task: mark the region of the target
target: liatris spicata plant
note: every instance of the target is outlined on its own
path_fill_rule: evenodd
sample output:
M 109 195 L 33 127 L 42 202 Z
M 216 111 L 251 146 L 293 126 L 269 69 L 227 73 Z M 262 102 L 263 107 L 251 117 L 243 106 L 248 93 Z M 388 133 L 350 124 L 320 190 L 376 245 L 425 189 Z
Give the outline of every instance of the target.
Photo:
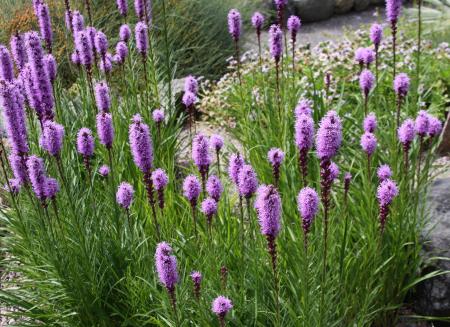
M 98 82 L 95 86 L 95 97 L 96 105 L 99 111 L 108 112 L 110 111 L 111 105 L 111 101 L 109 88 L 105 80 L 100 82 Z
M 201 134 L 197 134 L 194 139 L 192 145 L 192 158 L 194 162 L 197 167 L 202 179 L 202 186 L 203 192 L 205 192 L 206 182 L 207 176 L 209 171 L 209 167 L 211 163 L 211 157 L 209 151 L 209 140 L 205 135 Z
M 372 49 L 368 48 L 365 48 L 363 59 L 363 62 L 367 70 L 368 69 L 369 69 L 371 64 L 372 64 L 375 58 L 375 54 Z
M 360 88 L 362 93 L 364 97 L 364 105 L 365 115 L 367 115 L 368 107 L 368 97 L 370 92 L 373 87 L 374 81 L 374 77 L 372 73 L 367 69 L 366 69 L 361 72 L 359 79 Z
M 363 124 L 363 128 L 365 132 L 374 133 L 376 130 L 378 125 L 377 120 L 375 113 L 372 112 L 368 114 L 364 120 Z
M 43 40 L 45 40 L 47 51 L 52 54 L 52 48 L 53 34 L 51 24 L 51 19 L 48 5 L 42 2 L 38 5 L 36 14 L 38 21 L 41 36 Z
M 430 115 L 425 110 L 421 110 L 418 114 L 415 121 L 415 130 L 417 134 L 419 137 L 419 152 L 418 157 L 417 172 L 417 176 L 419 179 L 420 171 L 421 161 L 423 150 L 424 140 L 428 133 L 430 120 Z
M 262 68 L 262 64 L 261 47 L 261 33 L 263 25 L 265 20 L 263 15 L 259 12 L 255 12 L 252 17 L 251 21 L 252 25 L 255 29 L 257 37 L 258 46 L 259 62 L 260 68 Z
M 134 196 L 134 191 L 133 186 L 126 182 L 122 182 L 119 186 L 116 195 L 116 200 L 118 204 L 128 212 L 133 200 Z
M 288 0 L 274 0 L 275 5 L 277 12 L 277 22 L 281 30 L 282 28 L 283 30 L 283 17 L 284 9 L 287 4 Z
M 118 42 L 116 45 L 115 51 L 116 49 L 116 55 L 114 56 L 115 60 L 115 63 L 119 64 L 123 64 L 128 56 L 129 52 L 126 42 L 122 41 Z
M 282 54 L 282 50 L 283 34 L 281 29 L 279 25 L 272 25 L 269 31 L 269 35 L 270 53 L 275 62 L 276 70 L 276 87 L 278 107 L 279 116 L 281 117 L 281 108 L 280 89 L 279 72 L 280 68 L 279 65 Z
M 3 186 L 3 190 L 8 192 L 13 196 L 14 196 L 18 195 L 22 187 L 22 185 L 20 181 L 18 179 L 12 178 L 13 179 L 8 179 L 4 185 Z
M 108 150 L 109 151 L 111 151 L 114 139 L 114 129 L 113 124 L 112 117 L 111 113 L 104 112 L 97 114 L 96 120 L 97 134 L 101 144 L 105 146 Z
M 283 161 L 285 156 L 284 152 L 280 149 L 276 148 L 273 148 L 269 150 L 268 155 L 268 159 L 272 167 L 272 171 L 274 179 L 274 184 L 277 188 L 279 184 L 280 172 L 280 167 Z
M 166 173 L 163 169 L 159 168 L 152 172 L 151 178 L 153 182 L 154 187 L 158 194 L 158 199 L 159 207 L 162 211 L 163 210 L 165 206 L 165 202 L 164 191 L 169 181 L 169 179 Z
M 400 75 L 395 76 L 394 85 L 394 89 L 397 99 L 397 121 L 396 119 L 397 125 L 397 130 L 400 124 L 400 116 L 401 106 L 408 93 L 410 85 L 410 80 L 407 74 L 403 73 L 398 74 Z
M 183 194 L 189 202 L 191 206 L 194 224 L 194 230 L 196 238 L 197 238 L 197 220 L 196 209 L 198 201 L 201 191 L 201 185 L 196 176 L 192 175 L 188 175 L 185 179 L 183 183 Z
M 402 144 L 404 157 L 404 171 L 406 172 L 408 171 L 409 163 L 409 152 L 411 145 L 411 144 L 415 137 L 416 133 L 415 128 L 415 121 L 409 118 L 402 123 L 398 130 L 398 138 L 401 144 Z
M 208 227 L 209 233 L 211 233 L 212 219 L 214 215 L 216 215 L 218 208 L 218 203 L 212 198 L 209 197 L 202 201 L 201 205 L 201 209 L 202 213 L 206 216 L 207 220 Z
M 60 187 L 58 182 L 55 178 L 47 177 L 45 182 L 44 191 L 45 197 L 50 200 L 54 201 L 56 198 L 57 194 L 60 190 Z
M 131 37 L 131 30 L 129 26 L 130 25 L 125 24 L 121 25 L 121 26 L 119 30 L 119 37 L 120 41 L 126 42 L 127 44 Z
M 25 46 L 24 39 L 23 35 L 17 32 L 11 37 L 10 42 L 11 53 L 13 57 L 14 61 L 19 72 L 23 69 L 24 66 L 27 61 L 27 58 Z
M 119 14 L 123 17 L 126 18 L 128 13 L 128 5 L 127 0 L 117 0 L 116 3 Z
M 0 79 L 5 81 L 12 82 L 14 79 L 14 73 L 13 64 L 10 53 L 8 49 L 8 48 L 3 45 L 0 45 Z
M 307 115 L 308 116 L 312 116 L 312 109 L 311 107 L 312 103 L 310 100 L 306 99 L 301 99 L 295 108 L 294 112 L 296 119 L 300 119 L 298 118 L 303 114 Z
M 147 24 L 151 24 L 152 18 L 152 13 L 151 0 L 134 0 L 134 6 L 136 15 L 139 20 L 143 22 L 145 21 Z
M 188 120 L 190 137 L 192 138 L 192 125 L 195 124 L 194 114 L 195 110 L 195 104 L 198 100 L 197 96 L 193 93 L 189 91 L 185 92 L 182 98 L 182 101 L 186 108 L 188 116 Z
M 198 91 L 198 82 L 196 78 L 194 76 L 190 75 L 186 77 L 184 85 L 184 92 L 191 92 L 196 95 L 197 95 Z
M 201 292 L 201 283 L 203 278 L 202 274 L 198 271 L 192 271 L 190 275 L 193 285 L 193 290 L 194 296 L 197 301 L 199 301 Z
M 377 176 L 380 182 L 382 182 L 392 177 L 392 171 L 389 165 L 386 164 L 380 165 L 377 170 Z
M 164 111 L 160 109 L 155 109 L 152 113 L 152 118 L 155 123 L 156 123 L 158 134 L 158 138 L 160 138 L 161 132 L 161 126 L 164 121 L 165 117 Z
M 53 84 L 56 79 L 57 73 L 57 65 L 55 57 L 51 54 L 48 54 L 44 56 L 44 60 L 45 66 L 47 70 L 48 76 L 50 80 L 51 83 Z
M 106 59 L 106 54 L 108 50 L 109 45 L 108 40 L 106 36 L 103 32 L 99 31 L 97 31 L 95 35 L 94 40 L 95 49 L 100 56 L 101 59 L 104 63 Z
M 433 116 L 430 116 L 429 119 L 429 123 L 428 134 L 430 138 L 432 138 L 438 136 L 439 136 L 442 131 L 443 125 L 442 127 L 442 123 L 440 120 Z
M 274 276 L 274 282 L 276 306 L 276 316 L 277 322 L 280 322 L 279 303 L 279 286 L 277 266 L 277 257 L 276 240 L 281 228 L 281 198 L 275 186 L 271 185 L 261 185 L 257 191 L 257 197 L 255 201 L 255 206 L 260 226 L 261 234 L 267 238 L 268 251 L 272 262 L 272 268 Z
M 332 183 L 339 177 L 340 171 L 339 167 L 338 166 L 335 162 L 332 161 L 330 164 L 330 172 L 329 176 L 330 180 L 330 183 Z
M 215 175 L 210 175 L 206 184 L 206 190 L 209 196 L 215 200 L 217 202 L 219 202 L 224 189 L 222 184 L 219 178 Z
M 139 54 L 141 55 L 144 69 L 144 76 L 146 83 L 147 84 L 148 84 L 147 77 L 147 55 L 149 47 L 148 28 L 148 26 L 143 22 L 141 21 L 136 24 L 135 29 L 135 33 L 136 47 L 138 51 Z
M 239 173 L 245 163 L 242 157 L 238 152 L 237 154 L 233 154 L 230 156 L 228 170 L 228 174 L 231 180 L 235 185 L 237 187 L 238 187 L 239 179 Z
M 76 35 L 76 33 L 81 31 L 84 30 L 85 25 L 84 22 L 84 18 L 82 14 L 78 11 L 73 11 L 72 16 L 72 29 L 75 37 Z
M 105 178 L 109 176 L 110 172 L 110 170 L 109 166 L 105 165 L 102 165 L 98 170 L 99 175 Z
M 176 300 L 175 287 L 179 280 L 177 268 L 177 262 L 176 258 L 172 253 L 173 251 L 169 244 L 162 242 L 157 245 L 157 248 L 155 254 L 155 263 L 160 283 L 165 287 L 168 293 L 175 315 L 177 315 L 176 310 Z
M 40 143 L 41 147 L 51 155 L 57 158 L 57 160 L 60 160 L 60 153 L 62 148 L 65 131 L 63 126 L 55 122 L 51 121 L 46 121 L 44 124 L 42 133 L 40 139 Z
M 295 72 L 295 48 L 297 36 L 297 34 L 301 26 L 301 21 L 299 17 L 293 15 L 291 16 L 290 16 L 287 22 L 287 27 L 290 33 L 291 40 L 292 46 L 292 67 Z
M 228 29 L 231 36 L 234 42 L 235 46 L 235 57 L 237 64 L 238 69 L 237 70 L 240 85 L 242 85 L 241 75 L 240 68 L 240 56 L 239 41 L 241 33 L 242 25 L 241 16 L 239 12 L 235 9 L 231 9 L 228 14 Z
M 372 133 L 368 132 L 365 132 L 361 137 L 360 144 L 364 152 L 366 153 L 368 162 L 368 175 L 370 180 L 371 174 L 371 160 L 372 156 L 376 149 L 377 145 L 377 140 L 376 136 Z
M 224 141 L 222 137 L 220 135 L 214 134 L 210 136 L 210 144 L 211 148 L 215 151 L 216 154 L 217 166 L 219 176 L 221 175 L 220 162 L 220 152 L 224 145 Z
M 370 32 L 370 38 L 373 44 L 374 44 L 375 52 L 375 68 L 376 82 L 378 85 L 379 65 L 379 46 L 380 46 L 383 35 L 383 27 L 379 24 L 374 23 L 371 27 Z
M 86 67 L 88 74 L 90 74 L 94 60 L 94 56 L 92 39 L 87 30 L 82 30 L 75 33 L 75 48 L 79 56 L 81 64 Z
M 218 296 L 212 303 L 212 312 L 217 315 L 221 327 L 225 327 L 225 317 L 227 314 L 233 307 L 231 300 L 224 296 Z
M 314 122 L 311 115 L 305 114 L 300 114 L 297 118 L 295 124 L 295 143 L 299 152 L 299 163 L 300 173 L 302 177 L 304 186 L 308 185 L 307 184 L 308 164 L 308 151 L 312 148 L 314 140 Z
M 319 202 L 319 198 L 317 192 L 313 189 L 309 187 L 304 187 L 299 193 L 297 199 L 298 208 L 301 218 L 304 237 L 304 243 L 305 251 L 307 251 L 308 243 L 308 234 L 314 219 L 317 214 Z
M 361 47 L 357 49 L 356 48 L 355 55 L 355 60 L 359 65 L 359 69 L 360 67 L 359 73 L 361 73 L 364 68 L 364 63 L 365 53 L 366 49 Z
M 258 181 L 256 173 L 251 165 L 245 164 L 247 165 L 243 165 L 239 172 L 238 179 L 238 188 L 240 196 L 241 196 L 249 200 L 253 195 L 256 191 L 258 187 Z
M 22 156 L 14 152 L 13 152 L 8 156 L 8 160 L 15 179 L 22 185 L 28 183 L 29 179 L 27 170 L 27 166 L 26 157 L 22 155 Z M 1 160 L 1 155 L 0 158 Z
M 328 96 L 332 80 L 332 75 L 330 71 L 325 72 L 324 81 L 326 97 L 328 100 Z
M 100 61 L 99 67 L 101 72 L 105 73 L 107 75 L 112 71 L 113 65 L 112 67 L 113 61 L 113 57 L 111 53 L 107 52 L 104 57 Z
M 81 128 L 78 133 L 77 136 L 77 151 L 82 155 L 84 164 L 88 172 L 90 177 L 91 173 L 90 158 L 93 156 L 94 152 L 94 138 L 90 129 L 86 128 Z
M 392 34 L 393 46 L 392 50 L 393 52 L 393 77 L 397 76 L 396 75 L 396 54 L 397 32 L 397 25 L 401 11 L 402 7 L 402 0 L 386 0 L 386 15 L 387 21 L 390 25 Z
M 385 224 L 390 210 L 390 206 L 393 200 L 398 194 L 398 188 L 395 182 L 391 179 L 387 179 L 382 181 L 378 187 L 377 192 L 377 197 L 379 204 L 379 212 L 380 230 L 382 236 L 385 228 Z
M 36 196 L 40 201 L 42 206 L 44 207 L 46 206 L 45 202 L 46 198 L 45 192 L 46 184 L 47 179 L 43 159 L 38 157 L 34 155 L 28 157 L 26 164 L 29 178 L 33 191 Z

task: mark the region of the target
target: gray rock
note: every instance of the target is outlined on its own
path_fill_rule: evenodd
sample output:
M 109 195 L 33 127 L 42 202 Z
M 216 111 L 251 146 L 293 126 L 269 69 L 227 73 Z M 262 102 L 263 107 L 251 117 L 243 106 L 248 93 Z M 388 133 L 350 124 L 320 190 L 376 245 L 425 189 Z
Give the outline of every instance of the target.
M 357 11 L 361 11 L 366 9 L 370 4 L 371 0 L 355 0 L 354 9 Z
M 335 13 L 340 14 L 345 13 L 351 10 L 354 4 L 355 0 L 339 0 L 335 0 L 335 10 L 334 8 Z M 359 0 L 356 0 L 357 1 Z
M 333 16 L 335 0 L 291 0 L 290 5 L 293 10 L 303 21 L 307 22 L 323 20 Z
M 450 154 L 450 116 L 449 114 L 445 123 L 443 130 L 442 140 L 438 148 L 438 150 L 439 154 L 443 155 L 447 155 Z

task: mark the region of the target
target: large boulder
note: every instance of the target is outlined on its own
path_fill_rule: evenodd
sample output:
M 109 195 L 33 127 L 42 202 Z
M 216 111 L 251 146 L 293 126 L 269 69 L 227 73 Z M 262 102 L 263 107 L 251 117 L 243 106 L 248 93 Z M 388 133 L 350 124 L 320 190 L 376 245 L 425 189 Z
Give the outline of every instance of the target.
M 355 0 L 354 9 L 357 11 L 361 11 L 367 9 L 371 2 L 371 0 Z
M 334 12 L 335 0 L 292 0 L 288 2 L 294 13 L 300 17 L 303 21 L 307 22 L 323 20 L 328 18 L 332 16 Z
M 347 12 L 351 10 L 354 4 L 355 0 L 339 0 L 335 0 L 335 13 L 340 14 L 346 13 Z M 357 1 L 359 0 L 356 0 Z

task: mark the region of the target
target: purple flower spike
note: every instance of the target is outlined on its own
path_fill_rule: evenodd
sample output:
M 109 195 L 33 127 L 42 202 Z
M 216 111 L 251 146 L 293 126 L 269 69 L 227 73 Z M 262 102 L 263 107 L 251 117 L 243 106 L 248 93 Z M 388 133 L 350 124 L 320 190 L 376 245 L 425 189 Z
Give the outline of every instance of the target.
M 198 100 L 195 94 L 191 92 L 185 92 L 182 98 L 182 101 L 184 105 L 188 108 L 189 108 L 195 104 Z
M 78 66 L 82 63 L 81 62 L 78 52 L 73 52 L 71 55 L 71 59 L 72 63 Z
M 312 114 L 312 109 L 311 107 L 312 103 L 310 100 L 306 99 L 301 99 L 298 103 L 295 109 L 295 116 L 297 120 L 302 114 L 309 116 L 313 115 Z
M 258 35 L 260 34 L 265 20 L 263 15 L 259 12 L 255 12 L 252 17 L 251 22 L 252 22 L 252 26 L 255 28 Z
M 442 122 L 438 119 L 436 117 L 430 116 L 429 121 L 428 134 L 430 137 L 434 137 L 440 135 L 441 132 L 443 127 L 442 126 Z
M 398 131 L 398 138 L 401 143 L 408 146 L 408 149 L 412 141 L 413 141 L 416 134 L 415 127 L 415 121 L 409 118 L 405 120 L 399 128 Z
M 149 47 L 148 32 L 148 26 L 143 22 L 141 21 L 136 24 L 135 29 L 136 47 L 138 51 L 142 56 L 146 56 Z
M 152 17 L 152 13 L 151 0 L 135 0 L 134 2 L 134 6 L 136 15 L 140 21 L 146 22 L 150 24 L 151 22 Z
M 81 128 L 78 133 L 77 136 L 77 151 L 82 155 L 85 157 L 89 157 L 93 156 L 94 152 L 94 138 L 90 129 L 86 128 Z
M 305 237 L 305 249 L 307 246 L 307 235 L 309 232 L 313 221 L 318 211 L 319 199 L 317 192 L 313 189 L 309 187 L 305 187 L 299 192 L 297 199 L 298 209 L 300 213 L 302 220 L 302 225 Z
M 6 192 L 11 192 L 11 194 L 15 196 L 16 195 L 20 192 L 22 185 L 22 184 L 20 181 L 20 180 L 13 178 L 14 179 L 9 179 L 7 183 L 3 186 L 3 190 L 8 191 Z
M 44 124 L 40 142 L 41 147 L 51 155 L 54 156 L 59 156 L 63 144 L 64 134 L 65 134 L 63 126 L 52 121 L 46 121 Z
M 118 63 L 124 63 L 126 58 L 127 58 L 129 53 L 127 44 L 123 41 L 121 41 L 117 43 L 116 48 L 116 55 L 118 55 L 119 61 Z
M 99 168 L 98 172 L 102 177 L 106 177 L 109 176 L 110 172 L 110 170 L 109 166 L 105 165 L 103 165 Z
M 392 24 L 396 24 L 399 18 L 401 12 L 402 6 L 402 0 L 386 0 L 386 13 L 387 21 Z
M 341 145 L 342 139 L 342 126 L 341 119 L 335 111 L 329 111 L 322 119 L 320 123 L 316 138 L 316 142 L 317 154 L 318 158 L 322 160 L 329 160 L 336 155 Z
M 52 29 L 51 24 L 51 19 L 48 5 L 44 3 L 42 3 L 38 5 L 37 10 L 37 15 L 40 31 L 42 37 L 45 41 L 47 46 L 48 51 L 51 53 L 51 52 L 53 37 Z
M 363 127 L 365 132 L 373 133 L 376 131 L 377 127 L 377 120 L 376 115 L 372 112 L 371 114 L 370 112 L 364 120 Z
M 128 5 L 127 0 L 117 0 L 116 3 L 118 11 L 121 16 L 126 17 L 128 12 Z
M 250 165 L 243 165 L 243 166 L 240 170 L 238 178 L 238 188 L 240 196 L 244 197 L 248 199 L 252 197 L 253 194 L 257 191 L 258 185 L 258 180 L 256 174 L 253 169 L 254 168 Z
M 46 198 L 53 200 L 55 199 L 57 194 L 60 190 L 60 186 L 58 182 L 55 178 L 47 178 L 45 185 L 44 193 Z
M 360 144 L 364 152 L 366 152 L 367 155 L 370 156 L 374 153 L 377 146 L 377 141 L 376 137 L 373 133 L 367 132 L 366 132 L 362 135 L 361 139 Z
M 108 52 L 100 61 L 100 70 L 104 73 L 110 73 L 112 70 L 113 56 Z
M 47 177 L 46 176 L 43 159 L 40 158 L 34 155 L 33 156 L 28 157 L 27 164 L 28 173 L 29 177 L 32 187 L 33 191 L 38 199 L 43 202 L 47 196 L 45 194 Z
M 376 24 L 376 23 L 372 25 L 370 31 L 370 38 L 375 47 L 378 48 L 381 42 L 383 34 L 383 28 L 380 24 Z
M 314 122 L 310 115 L 302 114 L 296 119 L 295 128 L 295 143 L 297 147 L 300 151 L 304 149 L 308 150 L 312 148 L 314 139 Z
M 375 58 L 375 54 L 373 50 L 369 48 L 366 48 L 364 54 L 363 61 L 367 68 L 368 67 L 369 67 L 372 62 L 373 62 Z
M 369 70 L 366 69 L 361 72 L 359 79 L 359 82 L 361 91 L 366 98 L 369 94 L 371 90 L 373 87 L 375 79 L 373 75 Z
M 335 162 L 331 162 L 330 165 L 329 169 L 330 173 L 329 174 L 329 178 L 331 182 L 335 181 L 339 176 L 340 172 L 340 170 L 338 166 Z
M 91 38 L 89 34 L 86 30 L 82 30 L 75 34 L 75 48 L 78 54 L 80 59 L 80 63 L 90 69 L 94 62 L 93 44 Z
M 198 198 L 201 192 L 201 188 L 200 183 L 197 178 L 197 177 L 193 175 L 190 175 L 185 178 L 183 185 L 183 195 L 186 197 L 193 207 L 195 207 L 197 203 Z
M 224 144 L 224 140 L 223 139 L 220 135 L 214 134 L 210 137 L 210 144 L 211 148 L 215 150 L 216 152 L 221 150 Z
M 11 37 L 10 41 L 10 45 L 11 51 L 15 64 L 19 71 L 22 70 L 22 69 L 27 61 L 27 57 L 25 47 L 24 39 L 23 35 L 17 33 Z
M 144 124 L 140 115 L 135 115 L 132 120 L 132 123 L 129 128 L 129 141 L 134 161 L 137 167 L 144 173 L 148 173 L 152 169 L 153 163 L 153 145 L 150 133 L 149 127 L 145 123 Z
M 29 179 L 28 180 L 27 164 L 26 159 L 24 156 L 20 156 L 17 154 L 13 152 L 8 157 L 12 172 L 13 172 L 14 178 L 22 184 L 26 184 L 27 183 Z
M 358 48 L 355 52 L 355 61 L 362 67 L 364 64 L 365 52 L 365 48 Z
M 383 234 L 385 226 L 386 221 L 389 213 L 390 206 L 393 200 L 398 194 L 398 188 L 395 182 L 390 179 L 385 179 L 387 180 L 382 181 L 378 187 L 377 192 L 377 197 L 379 204 L 379 214 L 381 234 Z
M 123 182 L 119 185 L 116 195 L 116 200 L 119 205 L 123 208 L 127 210 L 129 209 L 133 200 L 134 195 L 134 191 L 133 187 L 129 183 Z
M 228 29 L 230 34 L 236 43 L 237 41 L 238 43 L 241 34 L 241 30 L 242 24 L 240 12 L 235 9 L 231 9 L 228 14 Z
M 108 42 L 106 35 L 102 32 L 98 30 L 95 36 L 94 41 L 95 48 L 98 54 L 100 54 L 100 56 L 105 57 L 109 45 Z
M 216 201 L 214 199 L 210 198 L 206 198 L 201 204 L 201 209 L 202 213 L 206 216 L 207 220 L 208 226 L 211 226 L 213 216 L 217 213 L 218 205 Z
M 278 186 L 279 179 L 280 173 L 280 168 L 281 164 L 284 159 L 285 155 L 283 151 L 280 149 L 276 148 L 272 148 L 268 153 L 268 159 L 272 167 L 272 170 L 275 182 L 275 186 Z
M 421 137 L 425 137 L 428 132 L 429 126 L 429 114 L 424 110 L 420 110 L 422 111 L 419 111 L 418 115 L 415 121 L 415 130 L 417 134 Z
M 233 307 L 231 300 L 226 297 L 222 296 L 218 296 L 212 303 L 212 312 L 217 315 L 220 322 L 223 327 L 224 324 L 224 319 L 226 315 Z
M 102 112 L 104 113 L 99 113 L 96 118 L 96 122 L 97 132 L 100 142 L 103 145 L 108 149 L 111 149 L 113 144 L 114 136 L 114 129 L 113 125 L 112 116 L 110 113 Z
M 282 9 L 287 5 L 288 1 L 289 0 L 274 0 L 275 5 L 278 10 Z
M 164 190 L 166 187 L 168 183 L 169 179 L 165 171 L 164 170 L 159 168 L 152 172 L 151 178 L 154 186 L 156 190 L 158 193 L 158 200 L 160 209 L 163 210 L 165 205 L 164 194 Z
M 269 34 L 270 52 L 276 63 L 278 63 L 280 59 L 282 54 L 283 44 L 283 34 L 281 29 L 279 25 L 274 25 L 270 26 Z
M 201 284 L 203 278 L 201 273 L 197 271 L 193 271 L 190 275 L 191 278 L 194 285 L 194 295 L 197 300 L 201 299 L 200 298 Z
M 380 182 L 382 182 L 392 177 L 392 171 L 389 165 L 385 164 L 383 165 L 381 165 L 377 170 L 377 176 Z
M 410 84 L 410 80 L 407 74 L 403 73 L 399 73 L 395 78 L 394 83 L 394 90 L 398 97 L 402 99 L 403 98 L 407 95 L 409 90 Z
M 163 122 L 165 117 L 164 113 L 161 109 L 157 109 L 152 112 L 152 118 L 155 123 L 159 124 Z
M 126 24 L 122 24 L 119 30 L 119 36 L 120 40 L 127 43 L 131 37 L 131 31 L 130 27 Z
M 74 34 L 83 30 L 84 28 L 84 18 L 80 12 L 78 11 L 73 11 L 72 14 L 72 26 Z
M 184 91 L 187 92 L 192 92 L 190 93 L 197 94 L 198 92 L 198 82 L 196 78 L 194 76 L 190 75 L 186 77 L 184 87 Z
M 263 185 L 258 188 L 257 192 L 257 196 L 254 205 L 256 209 L 260 226 L 261 233 L 267 237 L 273 238 L 274 240 L 279 233 L 281 226 L 281 199 L 279 193 L 273 185 Z
M 3 45 L 0 45 L 0 79 L 11 82 L 14 80 L 14 74 L 13 65 L 10 53 L 8 49 L 8 48 Z
M 97 107 L 99 111 L 109 112 L 111 105 L 111 100 L 110 95 L 109 88 L 106 82 L 107 81 L 101 81 L 95 85 L 95 99 Z
M 179 279 L 177 269 L 177 262 L 176 258 L 172 253 L 172 249 L 166 242 L 162 242 L 157 245 L 157 248 L 155 254 L 155 260 L 156 268 L 160 282 L 169 292 L 169 293 L 173 293 L 176 285 Z M 173 294 L 170 295 L 173 296 Z
M 294 45 L 295 43 L 297 34 L 301 26 L 301 21 L 299 17 L 293 15 L 291 16 L 290 16 L 287 22 L 287 27 L 290 32 L 291 36 L 291 40 Z
M 228 174 L 233 183 L 237 186 L 239 181 L 239 173 L 242 168 L 244 164 L 244 161 L 242 157 L 239 153 L 235 154 L 232 154 L 229 160 Z
M 218 203 L 220 199 L 224 189 L 222 184 L 219 178 L 215 175 L 211 175 L 208 179 L 206 186 L 206 190 L 209 196 L 215 200 Z
M 198 134 L 193 138 L 192 153 L 192 158 L 200 173 L 202 178 L 203 185 L 205 186 L 206 181 L 206 177 L 208 173 L 211 162 L 211 157 L 209 151 L 209 141 L 207 137 L 202 134 Z
M 44 56 L 44 61 L 46 68 L 48 76 L 52 84 L 56 80 L 57 72 L 57 63 L 55 58 L 52 54 L 48 54 Z

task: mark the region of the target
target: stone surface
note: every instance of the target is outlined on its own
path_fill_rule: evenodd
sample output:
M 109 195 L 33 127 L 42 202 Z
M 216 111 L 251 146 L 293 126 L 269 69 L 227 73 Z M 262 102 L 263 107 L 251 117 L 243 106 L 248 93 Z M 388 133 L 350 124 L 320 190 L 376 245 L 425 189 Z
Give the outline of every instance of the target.
M 291 0 L 289 2 L 292 9 L 294 13 L 300 17 L 304 22 L 318 21 L 323 20 L 329 18 L 333 15 L 334 10 L 334 6 L 335 0 Z
M 334 8 L 335 13 L 340 14 L 346 13 L 346 12 L 350 11 L 353 7 L 355 0 L 339 0 L 335 0 L 335 10 Z M 359 0 L 356 0 L 357 1 Z
M 450 153 L 450 115 L 448 115 L 448 116 L 443 129 L 443 134 L 441 144 L 439 145 L 438 152 L 442 155 L 449 155 Z
M 354 9 L 357 11 L 361 11 L 367 9 L 370 4 L 371 0 L 355 0 Z

